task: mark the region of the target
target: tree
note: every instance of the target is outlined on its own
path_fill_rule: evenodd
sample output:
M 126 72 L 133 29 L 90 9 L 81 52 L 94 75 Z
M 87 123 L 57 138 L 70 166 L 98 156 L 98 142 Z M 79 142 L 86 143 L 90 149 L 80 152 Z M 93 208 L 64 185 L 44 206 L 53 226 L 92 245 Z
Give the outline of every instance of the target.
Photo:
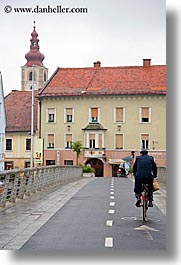
M 75 141 L 77 142 L 73 142 L 71 148 L 72 146 L 73 151 L 77 152 L 76 153 L 76 165 L 78 165 L 78 158 L 79 158 L 81 153 L 81 149 L 83 149 L 83 146 L 81 142 L 79 141 Z

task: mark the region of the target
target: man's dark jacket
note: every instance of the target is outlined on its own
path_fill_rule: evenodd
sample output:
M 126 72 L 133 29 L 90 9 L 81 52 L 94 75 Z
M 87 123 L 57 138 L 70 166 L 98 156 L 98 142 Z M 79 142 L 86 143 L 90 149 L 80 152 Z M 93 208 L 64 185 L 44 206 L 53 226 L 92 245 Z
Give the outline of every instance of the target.
M 136 157 L 136 160 L 133 166 L 133 172 L 134 176 L 138 179 L 148 178 L 148 179 L 157 177 L 157 167 L 154 161 L 153 157 L 146 154 L 139 156 Z

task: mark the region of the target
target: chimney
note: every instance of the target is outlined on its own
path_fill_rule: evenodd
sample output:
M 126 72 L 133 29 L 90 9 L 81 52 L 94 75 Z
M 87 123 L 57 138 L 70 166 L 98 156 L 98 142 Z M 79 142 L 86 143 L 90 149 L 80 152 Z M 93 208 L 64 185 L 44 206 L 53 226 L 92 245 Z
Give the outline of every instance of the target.
M 101 67 L 101 62 L 99 61 L 95 62 L 94 63 L 94 67 L 99 68 L 97 67 Z
M 151 66 L 151 59 L 143 59 L 143 66 L 146 67 Z

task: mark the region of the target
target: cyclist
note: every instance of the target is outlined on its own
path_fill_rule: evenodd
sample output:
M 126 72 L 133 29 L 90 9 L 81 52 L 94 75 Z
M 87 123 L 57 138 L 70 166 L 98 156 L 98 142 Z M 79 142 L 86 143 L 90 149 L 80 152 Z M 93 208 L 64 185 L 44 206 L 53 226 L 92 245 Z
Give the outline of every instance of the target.
M 141 155 L 136 157 L 135 164 L 134 162 L 133 168 L 133 172 L 135 179 L 135 186 L 134 188 L 135 196 L 137 199 L 136 206 L 139 207 L 141 206 L 141 200 L 142 184 L 148 184 L 148 188 L 149 202 L 148 207 L 153 207 L 153 202 L 152 204 L 153 198 L 153 178 L 156 178 L 157 176 L 157 167 L 154 161 L 154 159 L 153 157 L 148 155 L 148 151 L 144 149 L 140 152 L 142 154 Z

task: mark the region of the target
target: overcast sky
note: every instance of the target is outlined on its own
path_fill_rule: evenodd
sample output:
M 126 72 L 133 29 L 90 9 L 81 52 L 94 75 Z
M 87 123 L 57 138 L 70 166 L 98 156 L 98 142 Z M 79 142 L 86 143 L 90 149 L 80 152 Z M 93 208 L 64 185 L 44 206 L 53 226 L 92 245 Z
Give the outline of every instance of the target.
M 0 0 L 0 70 L 3 76 L 4 91 L 5 95 L 14 89 L 21 90 L 21 67 L 26 63 L 25 54 L 29 51 L 31 34 L 33 30 L 33 21 L 36 20 L 36 30 L 39 35 L 39 39 L 40 51 L 45 55 L 44 64 L 49 70 L 49 78 L 58 67 L 91 67 L 95 61 L 100 60 L 103 67 L 104 66 L 142 65 L 142 58 L 148 58 L 152 59 L 152 64 L 166 64 L 166 17 L 165 0 L 65 0 L 29 0 L 25 1 L 21 0 Z M 53 8 L 59 5 L 66 7 L 87 8 L 87 13 L 82 14 L 38 13 L 15 13 L 14 8 L 19 7 L 29 7 L 34 8 L 38 6 L 40 9 L 49 5 Z M 4 8 L 11 5 L 12 9 L 11 13 L 5 13 Z

